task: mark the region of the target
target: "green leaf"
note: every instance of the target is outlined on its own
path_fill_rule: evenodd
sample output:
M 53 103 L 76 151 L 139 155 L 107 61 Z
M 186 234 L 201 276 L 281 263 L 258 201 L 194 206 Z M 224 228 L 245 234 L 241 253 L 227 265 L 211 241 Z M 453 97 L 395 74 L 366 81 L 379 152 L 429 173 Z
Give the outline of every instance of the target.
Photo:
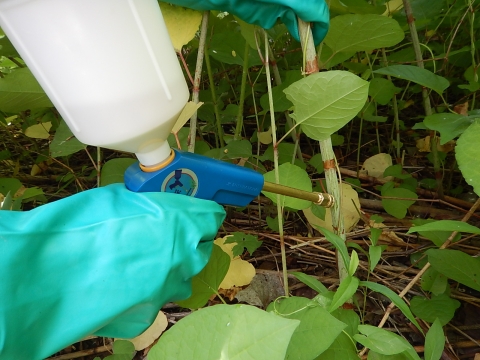
M 52 157 L 67 156 L 77 152 L 86 148 L 86 145 L 82 143 L 76 138 L 68 127 L 64 120 L 59 125 L 57 129 L 53 140 L 50 145 L 50 152 Z
M 320 174 L 324 172 L 324 166 L 323 159 L 321 153 L 317 153 L 319 154 L 315 154 L 309 161 L 308 164 L 314 167 L 316 171 L 317 174 Z
M 385 75 L 388 75 L 402 79 L 413 82 L 425 87 L 432 89 L 441 95 L 450 85 L 449 81 L 443 77 L 437 75 L 426 69 L 423 69 L 417 66 L 409 65 L 393 65 L 391 66 L 385 67 L 374 71 L 374 73 Z
M 270 229 L 277 232 L 279 231 L 279 225 L 278 220 L 277 218 L 273 218 L 269 216 L 267 216 L 266 219 L 267 224 Z
M 347 325 L 338 320 L 317 303 L 309 299 L 298 297 L 290 297 L 277 300 L 268 306 L 267 311 L 271 311 L 289 319 L 296 319 L 300 320 L 300 324 L 293 334 L 287 350 L 286 359 L 310 360 L 319 355 L 329 347 Z M 268 359 L 263 354 L 261 358 Z
M 411 357 L 410 357 L 404 352 L 398 354 L 390 355 L 383 355 L 371 350 L 370 350 L 368 354 L 368 356 L 367 360 L 411 360 Z
M 234 32 L 217 32 L 212 37 L 209 46 L 209 54 L 217 60 L 226 64 L 243 66 L 243 59 L 245 51 L 245 47 L 246 41 L 240 33 Z M 249 51 L 248 58 L 248 66 L 250 67 L 262 64 L 257 51 Z
M 350 265 L 348 271 L 349 275 L 352 276 L 354 275 L 358 267 L 359 263 L 358 253 L 354 250 L 352 250 L 350 260 Z
M 437 360 L 441 359 L 445 344 L 445 336 L 442 327 L 442 325 L 437 318 L 433 323 L 426 335 L 425 341 L 424 360 Z
M 17 51 L 14 47 L 13 45 L 5 35 L 4 34 L 0 40 L 0 56 L 9 57 L 18 57 L 20 56 Z
M 116 340 L 113 344 L 113 355 L 111 355 L 107 356 L 104 360 L 132 360 L 135 354 L 135 349 L 134 344 L 127 340 Z
M 423 236 L 432 241 L 435 245 L 439 247 L 443 245 L 446 240 L 450 237 L 452 232 L 450 231 L 418 231 L 418 233 L 422 236 Z M 438 220 L 428 219 L 415 219 L 411 222 L 416 226 L 421 226 L 425 224 L 436 222 Z M 457 234 L 456 238 L 457 242 L 461 235 Z
M 408 208 L 415 203 L 415 200 L 393 199 L 386 199 L 382 198 L 382 204 L 386 212 L 391 215 L 399 219 L 405 218 Z M 402 188 L 394 188 L 393 182 L 388 182 L 382 186 L 381 193 L 382 197 L 407 198 L 414 199 L 418 198 L 417 194 L 409 190 Z
M 312 191 L 312 186 L 311 181 L 306 171 L 295 165 L 288 163 L 284 163 L 278 167 L 280 184 L 291 187 L 310 192 Z M 279 204 L 282 208 L 287 207 L 292 209 L 301 210 L 307 208 L 311 205 L 311 202 L 307 201 L 280 195 L 280 202 Z M 271 171 L 264 174 L 265 181 L 275 183 L 275 171 Z M 269 192 L 262 191 L 262 193 L 275 203 L 277 203 L 277 195 Z
M 369 90 L 369 95 L 377 102 L 382 105 L 387 105 L 393 97 L 395 93 L 397 93 L 400 89 L 394 86 L 393 82 L 389 80 L 382 78 L 374 78 L 370 81 Z
M 333 245 L 339 253 L 342 258 L 346 268 L 350 268 L 350 258 L 348 254 L 348 250 L 346 246 L 344 241 L 337 235 L 324 228 L 316 226 L 324 235 L 327 240 Z
M 106 162 L 101 169 L 100 187 L 106 186 L 115 183 L 124 183 L 124 174 L 127 168 L 138 161 L 131 158 L 115 158 L 117 159 L 112 159 Z
M 299 325 L 299 321 L 288 319 L 263 311 L 252 306 L 242 305 L 217 305 L 198 310 L 184 318 L 163 334 L 158 342 L 150 351 L 148 356 L 149 360 L 180 359 L 191 359 L 200 360 L 223 359 L 250 360 L 261 354 L 264 359 L 279 360 L 284 360 L 287 348 L 294 331 Z
M 295 70 L 291 70 L 286 72 L 284 80 L 281 85 L 278 85 L 272 88 L 272 92 L 274 108 L 274 112 L 283 112 L 289 110 L 293 105 L 291 101 L 287 99 L 286 95 L 284 92 L 285 89 L 292 84 L 302 78 L 301 72 Z M 261 106 L 265 111 L 269 111 L 269 96 L 267 91 L 260 99 Z
M 309 275 L 299 272 L 289 272 L 294 276 L 300 281 L 312 289 L 316 291 L 321 294 L 327 294 L 329 291 L 320 281 L 313 277 Z
M 284 90 L 287 97 L 295 106 L 295 112 L 291 114 L 296 123 L 300 125 L 307 136 L 315 140 L 326 140 L 334 133 L 340 129 L 346 124 L 361 110 L 364 105 L 368 95 L 368 82 L 346 71 L 328 71 L 314 74 L 296 82 Z
M 424 125 L 429 129 L 439 131 L 441 136 L 440 145 L 444 144 L 460 135 L 472 124 L 473 120 L 471 117 L 464 116 L 459 114 L 447 113 L 436 113 L 438 114 L 427 115 L 423 121 Z
M 421 286 L 424 291 L 428 291 L 435 295 L 439 295 L 444 293 L 447 289 L 448 283 L 448 278 L 431 267 L 429 267 L 426 272 L 422 275 L 421 282 Z
M 381 246 L 375 246 L 371 245 L 373 246 L 369 246 L 369 251 L 370 267 L 370 271 L 373 271 L 376 266 L 381 258 L 381 254 L 382 254 L 384 248 Z
M 230 256 L 223 251 L 218 245 L 214 244 L 212 254 L 207 264 L 203 270 L 192 279 L 192 295 L 187 299 L 175 302 L 179 305 L 186 308 L 196 309 L 204 306 L 212 294 L 216 293 L 220 285 L 228 271 L 230 264 Z
M 48 107 L 53 107 L 53 105 L 28 68 L 20 68 L 22 69 L 17 69 L 7 76 L 0 78 L 0 110 L 9 113 L 15 113 L 26 110 L 31 110 Z
M 368 281 L 361 281 L 359 285 L 364 286 L 372 290 L 380 293 L 389 298 L 406 317 L 423 333 L 423 332 L 420 326 L 413 315 L 410 309 L 403 299 L 389 288 L 383 285 L 376 283 Z
M 237 245 L 233 247 L 232 251 L 233 253 L 233 257 L 236 257 L 242 255 L 244 251 L 244 248 L 246 248 L 250 255 L 257 249 L 261 246 L 262 242 L 263 241 L 259 241 L 257 236 L 252 235 L 241 232 L 233 232 L 231 236 L 227 237 L 224 244 L 232 243 L 236 243 Z
M 329 307 L 329 313 L 334 311 L 341 306 L 347 301 L 352 298 L 353 294 L 357 291 L 359 284 L 359 279 L 353 276 L 348 276 L 342 280 L 335 294 Z
M 401 353 L 409 349 L 411 346 L 405 339 L 389 331 L 376 327 L 368 325 L 359 325 L 358 329 L 363 335 L 358 334 L 354 335 L 354 339 L 366 347 L 382 355 L 392 355 Z
M 458 139 L 455 151 L 458 165 L 467 183 L 473 187 L 476 194 L 480 196 L 480 168 L 477 166 L 472 166 L 472 164 L 476 164 L 480 156 L 480 148 L 477 143 L 480 136 L 480 123 L 475 122 L 468 127 Z
M 403 40 L 404 34 L 397 21 L 385 16 L 369 14 L 367 15 L 356 15 L 348 14 L 334 17 L 331 21 L 330 29 L 324 41 L 326 45 L 332 49 L 334 53 L 339 52 L 359 52 L 368 51 L 384 47 L 394 46 Z
M 383 229 L 379 228 L 372 227 L 370 230 L 370 239 L 373 246 L 377 245 L 378 240 L 381 234 L 382 234 L 382 230 Z
M 15 195 L 18 190 L 22 187 L 22 183 L 17 179 L 13 178 L 0 178 L 0 193 L 6 196 L 9 192 L 13 197 Z
M 440 249 L 431 249 L 426 252 L 428 260 L 433 268 L 449 278 L 454 280 L 475 290 L 480 291 L 480 259 L 472 257 L 458 250 Z
M 229 159 L 244 158 L 250 158 L 252 155 L 252 144 L 247 140 L 234 140 L 227 144 L 223 150 L 223 152 L 225 155 L 224 157 Z
M 424 232 L 428 232 L 445 231 L 452 232 L 456 231 L 459 232 L 463 232 L 475 234 L 480 234 L 480 228 L 478 228 L 465 222 L 452 220 L 438 220 L 436 221 L 430 222 L 419 226 L 415 226 L 410 228 L 407 233 L 420 232 L 420 231 Z
M 422 296 L 414 296 L 411 300 L 410 306 L 413 313 L 421 319 L 430 323 L 433 323 L 436 319 L 439 320 L 442 326 L 446 325 L 453 317 L 456 310 L 460 307 L 461 303 L 457 300 L 451 298 L 445 294 L 441 294 L 437 296 L 432 296 L 431 300 Z

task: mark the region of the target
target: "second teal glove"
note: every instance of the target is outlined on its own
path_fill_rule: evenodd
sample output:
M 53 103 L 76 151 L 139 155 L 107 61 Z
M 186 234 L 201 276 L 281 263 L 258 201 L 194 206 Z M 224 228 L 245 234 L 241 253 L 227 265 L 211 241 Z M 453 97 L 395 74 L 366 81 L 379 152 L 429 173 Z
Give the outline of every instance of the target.
M 166 2 L 202 11 L 207 10 L 217 10 L 226 11 L 237 16 L 246 22 L 258 25 L 266 29 L 273 27 L 279 17 L 284 22 L 295 39 L 299 40 L 298 23 L 297 16 L 304 21 L 313 23 L 312 31 L 314 38 L 315 44 L 320 43 L 326 36 L 329 26 L 329 10 L 324 0 L 166 0 Z

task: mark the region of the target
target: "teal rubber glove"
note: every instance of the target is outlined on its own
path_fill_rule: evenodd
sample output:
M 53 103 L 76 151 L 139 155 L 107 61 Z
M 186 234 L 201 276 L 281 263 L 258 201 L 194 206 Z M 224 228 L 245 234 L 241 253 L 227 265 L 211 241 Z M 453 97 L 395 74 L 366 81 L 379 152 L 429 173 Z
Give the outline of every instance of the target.
M 210 256 L 215 235 L 224 218 L 224 209 L 214 202 L 168 193 L 134 193 L 127 190 L 122 183 L 87 191 L 26 212 L 0 211 L 0 359 L 32 360 L 44 358 L 90 334 L 109 337 L 132 338 L 143 332 L 153 321 L 162 305 L 167 302 L 187 298 L 191 293 L 191 278 L 205 266 Z
M 268 29 L 274 26 L 278 18 L 282 20 L 288 28 L 291 34 L 299 41 L 299 37 L 297 16 L 305 22 L 311 22 L 313 26 L 312 30 L 315 44 L 320 43 L 325 37 L 328 31 L 329 25 L 329 10 L 324 0 L 164 0 L 166 2 L 202 11 L 209 10 L 217 10 L 226 11 L 237 16 L 246 22 L 258 25 L 266 29 Z

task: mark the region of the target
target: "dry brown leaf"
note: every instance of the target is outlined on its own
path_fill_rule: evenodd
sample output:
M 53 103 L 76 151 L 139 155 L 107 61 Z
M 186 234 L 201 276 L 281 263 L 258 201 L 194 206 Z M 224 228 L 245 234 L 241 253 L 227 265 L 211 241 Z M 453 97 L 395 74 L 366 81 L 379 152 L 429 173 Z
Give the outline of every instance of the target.
M 358 213 L 357 208 L 360 210 L 360 204 L 358 194 L 349 184 L 342 183 L 341 189 L 342 193 L 342 204 L 341 206 L 342 214 L 344 214 L 344 223 L 345 229 L 348 233 L 355 227 L 358 222 L 360 218 L 360 214 Z M 323 227 L 330 231 L 334 231 L 333 229 L 332 222 L 331 209 L 326 209 L 325 220 L 326 221 L 322 220 L 313 214 L 309 207 L 303 210 L 303 212 L 310 224 Z M 355 203 L 356 207 L 354 206 L 353 202 Z
M 231 259 L 230 265 L 227 273 L 225 277 L 219 287 L 223 289 L 230 289 L 235 286 L 239 287 L 249 285 L 255 275 L 255 269 L 253 265 L 244 260 L 239 256 L 233 258 L 233 253 L 232 249 L 236 244 L 233 243 L 229 244 L 223 244 L 228 236 L 223 238 L 219 238 L 214 241 L 215 244 L 221 247 L 223 251 L 229 255 Z
M 389 154 L 383 153 L 378 154 L 373 156 L 365 160 L 365 161 L 360 172 L 379 179 L 392 180 L 392 177 L 388 177 L 384 178 L 383 175 L 385 169 L 392 165 L 392 158 Z
M 468 101 L 462 104 L 456 105 L 453 110 L 455 112 L 458 114 L 466 116 L 468 115 L 468 105 L 469 105 Z
M 432 141 L 430 136 L 426 136 L 425 138 L 419 139 L 416 142 L 416 146 L 419 152 L 431 152 Z M 442 145 L 440 145 L 440 137 L 437 137 L 437 150 L 442 152 L 447 153 L 451 151 L 455 148 L 455 141 L 451 140 L 446 143 Z

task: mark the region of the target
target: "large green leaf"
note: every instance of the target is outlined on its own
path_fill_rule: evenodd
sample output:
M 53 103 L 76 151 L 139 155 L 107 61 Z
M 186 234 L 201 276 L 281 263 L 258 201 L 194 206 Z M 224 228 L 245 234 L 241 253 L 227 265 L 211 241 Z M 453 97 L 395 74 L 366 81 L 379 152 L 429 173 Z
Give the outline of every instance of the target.
M 407 304 L 405 302 L 400 296 L 387 287 L 383 285 L 376 283 L 368 281 L 361 281 L 359 285 L 364 286 L 385 296 L 390 299 L 414 325 L 421 331 L 422 330 Z
M 480 157 L 480 148 L 477 143 L 480 138 L 480 123 L 475 122 L 468 127 L 458 139 L 456 149 L 455 149 L 458 165 L 467 183 L 473 187 L 476 194 L 480 196 L 480 167 L 476 166 L 477 162 Z
M 387 79 L 378 77 L 374 78 L 370 81 L 369 91 L 369 95 L 377 102 L 382 105 L 387 105 L 393 97 L 395 93 L 399 91 L 400 89 L 394 86 L 393 82 Z
M 394 65 L 386 67 L 373 71 L 376 73 L 384 75 L 388 75 L 413 82 L 432 89 L 441 95 L 450 84 L 448 80 L 443 77 L 437 75 L 427 69 L 423 69 L 417 66 L 409 65 Z
M 437 296 L 432 296 L 431 300 L 422 296 L 414 296 L 411 300 L 410 306 L 413 313 L 422 320 L 432 323 L 436 320 L 435 319 L 439 320 L 442 326 L 446 325 L 453 317 L 456 310 L 460 307 L 461 303 L 457 300 L 451 298 L 445 294 L 441 294 Z
M 53 105 L 31 72 L 28 68 L 22 68 L 14 71 L 10 74 L 0 79 L 0 110 L 9 113 L 15 113 L 26 110 L 31 110 L 48 107 L 53 107 Z
M 462 134 L 472 123 L 473 119 L 469 117 L 458 114 L 448 113 L 439 113 L 426 116 L 423 122 L 426 127 L 432 130 L 436 130 L 440 132 L 441 137 L 440 144 L 442 145 L 451 140 Z
M 312 191 L 312 186 L 311 181 L 306 171 L 295 165 L 288 163 L 284 163 L 278 167 L 280 184 L 291 187 L 310 192 Z M 281 195 L 280 196 L 280 206 L 298 210 L 301 210 L 307 208 L 311 205 L 311 202 Z M 275 183 L 275 171 L 271 171 L 264 174 L 265 181 Z M 277 195 L 273 193 L 262 191 L 265 195 L 275 203 L 277 202 Z
M 291 115 L 297 124 L 301 124 L 302 129 L 306 135 L 315 140 L 325 140 L 345 125 L 361 110 L 364 105 L 368 95 L 368 82 L 353 74 L 345 71 L 328 71 L 314 74 L 296 82 L 284 90 L 288 99 L 295 105 L 295 111 Z
M 430 232 L 445 231 L 452 232 L 456 231 L 459 232 L 463 232 L 475 234 L 480 234 L 480 228 L 474 226 L 467 223 L 461 221 L 451 220 L 440 220 L 436 221 L 430 222 L 422 225 L 416 226 L 410 228 L 407 233 L 420 232 Z
M 117 158 L 107 161 L 101 169 L 100 185 L 104 186 L 115 183 L 124 183 L 124 174 L 127 168 L 138 160 L 131 158 Z
M 393 333 L 383 329 L 369 325 L 359 325 L 358 328 L 363 335 L 358 334 L 354 335 L 354 339 L 366 347 L 382 355 L 392 355 L 399 354 L 406 351 L 414 351 L 413 347 L 403 338 Z M 416 359 L 420 360 L 417 354 Z
M 445 249 L 431 249 L 426 252 L 428 256 L 428 260 L 433 268 L 449 278 L 478 291 L 480 291 L 480 259 L 472 257 L 461 251 Z
M 58 127 L 55 133 L 54 139 L 50 144 L 50 152 L 52 157 L 67 156 L 77 152 L 86 148 L 86 145 L 80 142 L 73 134 L 64 121 L 62 121 Z
M 217 305 L 198 310 L 181 320 L 170 329 L 163 334 L 158 342 L 150 351 L 148 356 L 149 360 L 182 359 L 209 360 L 214 359 L 249 360 L 257 358 L 261 354 L 262 359 L 277 360 L 284 360 L 291 336 L 299 324 L 298 320 L 287 319 L 247 305 Z
M 243 60 L 245 52 L 245 47 L 246 41 L 240 33 L 234 32 L 220 32 L 213 35 L 209 45 L 209 54 L 217 60 L 227 64 L 243 66 Z M 257 51 L 251 50 L 248 54 L 248 67 L 262 64 Z
M 340 52 L 357 52 L 374 50 L 378 48 L 394 46 L 403 40 L 404 34 L 397 21 L 385 16 L 370 14 L 361 15 L 357 14 L 348 14 L 334 17 L 331 21 L 330 29 L 324 41 L 335 53 Z
M 286 359 L 307 360 L 313 359 L 328 348 L 347 325 L 338 320 L 316 302 L 306 298 L 298 297 L 280 298 L 268 306 L 267 311 L 271 311 L 289 319 L 295 319 L 300 320 L 300 324 L 293 335 L 287 350 Z M 266 360 L 268 357 L 261 356 Z
M 382 198 L 382 204 L 386 212 L 391 215 L 397 218 L 401 219 L 405 217 L 407 212 L 408 208 L 415 203 L 415 200 L 419 197 L 415 193 L 407 189 L 403 188 L 395 188 L 393 182 L 387 182 L 382 186 L 381 193 L 382 197 L 400 198 L 398 199 L 390 199 Z M 409 198 L 413 200 L 404 200 Z
M 214 244 L 212 254 L 207 264 L 203 270 L 192 279 L 192 294 L 187 300 L 176 301 L 176 303 L 183 307 L 195 309 L 203 307 L 207 303 L 210 296 L 217 291 L 229 268 L 231 260 L 229 255 L 222 250 L 219 246 Z
M 425 342 L 424 360 L 436 360 L 441 359 L 445 344 L 445 336 L 442 327 L 442 325 L 438 319 L 436 319 L 426 335 Z

